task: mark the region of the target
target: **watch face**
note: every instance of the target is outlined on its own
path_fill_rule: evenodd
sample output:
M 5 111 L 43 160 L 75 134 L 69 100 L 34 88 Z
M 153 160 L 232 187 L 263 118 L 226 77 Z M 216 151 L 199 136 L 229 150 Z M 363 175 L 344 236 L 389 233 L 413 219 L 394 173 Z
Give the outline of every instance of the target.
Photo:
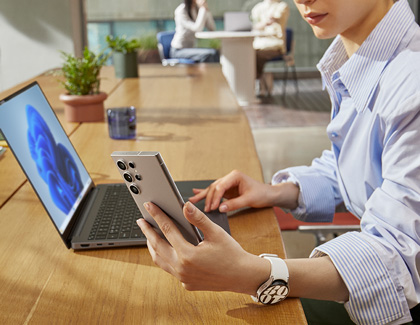
M 259 301 L 264 304 L 274 304 L 283 300 L 288 296 L 289 290 L 288 286 L 287 285 L 284 281 L 277 280 L 272 283 L 272 285 L 267 288 L 263 291 L 261 293 L 259 297 Z

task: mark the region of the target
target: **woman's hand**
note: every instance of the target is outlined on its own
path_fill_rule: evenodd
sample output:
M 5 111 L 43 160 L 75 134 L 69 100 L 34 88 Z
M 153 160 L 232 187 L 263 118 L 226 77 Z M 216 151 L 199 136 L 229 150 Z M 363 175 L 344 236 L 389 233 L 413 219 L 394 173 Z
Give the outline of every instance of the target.
M 148 222 L 143 219 L 138 219 L 138 224 L 148 240 L 148 248 L 155 264 L 181 281 L 184 287 L 188 290 L 230 291 L 255 295 L 258 286 L 269 277 L 270 271 L 269 261 L 262 259 L 243 250 L 239 244 L 220 227 L 209 219 L 191 203 L 187 202 L 184 207 L 184 214 L 188 221 L 200 229 L 204 235 L 205 240 L 195 246 L 185 240 L 170 218 L 155 205 L 151 203 L 146 203 L 145 207 L 158 224 L 168 242 L 161 238 Z
M 196 4 L 198 8 L 205 7 L 203 8 L 208 9 L 207 1 L 205 0 L 196 0 Z
M 291 183 L 284 183 L 274 186 L 259 182 L 240 172 L 235 170 L 211 184 L 207 189 L 194 189 L 194 196 L 189 199 L 193 204 L 205 198 L 205 213 L 218 208 L 222 212 L 227 212 L 246 207 L 260 208 L 264 207 L 279 206 L 292 209 L 297 207 L 297 201 L 299 193 L 299 187 Z M 228 199 L 221 203 L 222 198 Z

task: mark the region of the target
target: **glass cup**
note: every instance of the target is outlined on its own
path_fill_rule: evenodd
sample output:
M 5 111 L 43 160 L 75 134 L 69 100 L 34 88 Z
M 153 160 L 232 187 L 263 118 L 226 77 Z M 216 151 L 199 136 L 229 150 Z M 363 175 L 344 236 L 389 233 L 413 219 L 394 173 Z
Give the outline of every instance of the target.
M 135 138 L 136 134 L 136 108 L 132 106 L 131 107 L 127 107 L 113 108 L 107 109 L 109 136 L 114 139 L 130 139 Z

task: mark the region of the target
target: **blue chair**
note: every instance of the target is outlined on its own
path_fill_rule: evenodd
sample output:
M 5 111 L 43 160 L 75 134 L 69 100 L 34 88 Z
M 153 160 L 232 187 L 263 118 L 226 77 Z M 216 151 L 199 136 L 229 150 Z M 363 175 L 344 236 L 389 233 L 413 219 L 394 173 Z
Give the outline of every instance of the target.
M 291 68 L 297 94 L 299 92 L 298 87 L 298 82 L 295 64 L 294 57 L 294 47 L 293 30 L 289 28 L 286 28 L 286 54 L 273 58 L 268 62 L 273 62 L 284 61 L 283 88 L 283 97 L 286 93 L 286 85 L 288 78 L 288 74 L 289 68 Z M 268 95 L 271 95 L 271 87 L 273 78 L 273 71 L 265 71 L 263 76 L 263 80 L 266 88 L 268 92 Z M 271 85 L 267 85 L 270 83 Z
M 163 31 L 165 32 L 160 32 L 157 34 L 158 48 L 160 58 L 163 66 L 173 66 L 177 64 L 193 64 L 196 62 L 194 61 L 189 59 L 185 59 L 179 58 L 180 59 L 170 57 L 170 53 L 171 43 L 175 33 L 175 31 Z

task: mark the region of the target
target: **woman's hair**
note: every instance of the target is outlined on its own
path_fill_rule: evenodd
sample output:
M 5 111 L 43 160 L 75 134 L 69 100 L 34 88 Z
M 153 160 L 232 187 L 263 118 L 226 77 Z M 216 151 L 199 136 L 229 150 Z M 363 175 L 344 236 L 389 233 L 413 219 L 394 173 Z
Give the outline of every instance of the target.
M 187 10 L 188 15 L 191 19 L 192 21 L 193 19 L 191 12 L 193 5 L 193 0 L 184 0 L 185 5 Z

